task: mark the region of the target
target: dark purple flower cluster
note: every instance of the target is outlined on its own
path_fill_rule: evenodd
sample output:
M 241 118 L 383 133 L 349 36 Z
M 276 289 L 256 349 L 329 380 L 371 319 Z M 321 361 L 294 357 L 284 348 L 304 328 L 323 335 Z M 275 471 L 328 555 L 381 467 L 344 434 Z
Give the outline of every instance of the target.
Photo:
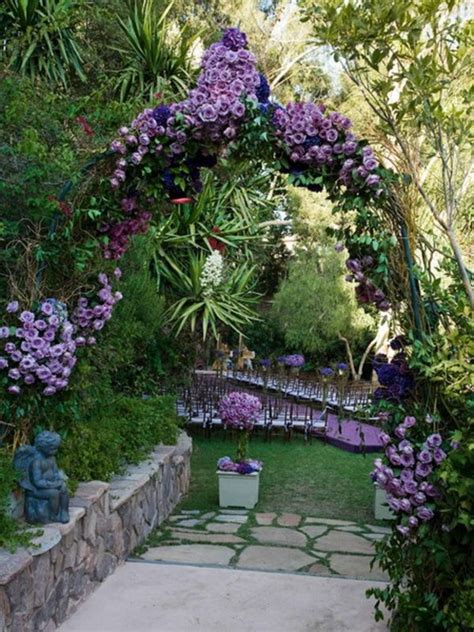
M 398 353 L 389 363 L 387 356 L 380 354 L 374 357 L 372 364 L 373 368 L 377 375 L 378 380 L 381 386 L 374 391 L 374 399 L 390 401 L 396 403 L 400 403 L 409 396 L 414 386 L 414 381 L 405 356 L 403 353 Z
M 263 463 L 261 461 L 253 460 L 247 460 L 240 462 L 234 462 L 230 457 L 226 456 L 219 459 L 217 463 L 217 470 L 222 471 L 235 472 L 243 475 L 261 471 L 263 467 Z
M 264 358 L 259 360 L 259 364 L 264 368 L 267 368 L 271 366 L 271 360 L 267 358 Z
M 385 447 L 385 454 L 389 465 L 383 463 L 381 458 L 374 461 L 375 468 L 370 475 L 378 486 L 386 491 L 388 504 L 395 513 L 402 517 L 401 522 L 397 526 L 397 530 L 405 537 L 412 535 L 421 522 L 426 522 L 432 519 L 434 515 L 432 500 L 440 495 L 438 490 L 426 479 L 432 474 L 433 470 L 443 462 L 447 455 L 442 448 L 442 438 L 438 433 L 428 436 L 422 446 L 418 447 L 406 438 L 410 431 L 416 424 L 416 418 L 407 415 L 402 423 L 395 428 L 395 441 L 387 433 L 381 433 L 380 437 Z M 390 465 L 400 469 L 397 476 Z
M 373 154 L 373 150 L 368 146 L 360 146 L 357 138 L 350 130 L 352 123 L 348 118 L 336 112 L 326 113 L 325 105 L 299 102 L 289 104 L 284 108 L 277 108 L 273 116 L 273 123 L 276 129 L 276 134 L 293 164 L 302 168 L 315 167 L 320 171 L 323 167 L 336 176 L 338 182 L 350 189 L 358 190 L 362 188 L 375 189 L 380 188 L 380 176 L 375 173 L 378 163 Z
M 324 367 L 319 370 L 319 372 L 320 374 L 323 379 L 328 379 L 334 376 L 334 370 L 330 367 Z
M 104 322 L 110 318 L 113 305 L 122 297 L 119 293 L 111 294 L 111 288 L 106 275 L 99 275 L 99 280 L 103 286 L 99 293 L 100 302 L 93 308 L 88 307 L 88 301 L 84 298 L 79 299 L 79 304 L 85 312 L 79 320 L 76 319 L 76 309 L 69 320 L 66 306 L 55 299 L 47 299 L 42 302 L 36 312 L 25 310 L 18 314 L 18 321 L 16 325 L 0 327 L 0 339 L 5 342 L 3 349 L 6 355 L 0 357 L 0 370 L 7 370 L 7 391 L 13 395 L 20 395 L 25 386 L 38 385 L 45 396 L 51 396 L 65 389 L 68 385 L 72 371 L 77 361 L 76 352 L 78 347 L 88 344 L 95 344 L 95 338 L 91 334 L 103 328 Z M 6 307 L 7 314 L 17 314 L 20 308 L 18 301 L 12 301 Z
M 336 369 L 339 373 L 343 373 L 347 371 L 349 367 L 347 363 L 342 362 L 338 362 L 336 366 Z
M 290 354 L 292 355 L 288 355 L 284 356 L 284 362 L 286 366 L 291 367 L 299 367 L 303 366 L 305 362 L 305 358 L 304 355 L 300 354 Z
M 222 398 L 219 405 L 219 414 L 224 425 L 241 430 L 251 430 L 261 411 L 262 407 L 260 400 L 256 397 L 247 393 L 239 392 L 233 392 Z
M 367 277 L 365 273 L 373 266 L 373 257 L 366 256 L 361 259 L 354 258 L 346 260 L 346 267 L 351 273 L 345 276 L 346 281 L 358 283 L 355 291 L 358 302 L 364 304 L 373 304 L 381 311 L 388 311 L 391 307 L 391 303 L 387 300 L 383 291 L 375 286 Z
M 124 297 L 120 291 L 112 292 L 112 286 L 106 274 L 102 273 L 98 275 L 98 280 L 101 286 L 96 295 L 98 299 L 91 301 L 85 297 L 81 297 L 72 313 L 71 320 L 74 326 L 74 330 L 77 335 L 75 340 L 77 346 L 92 345 L 96 342 L 94 334 L 102 329 L 107 321 L 111 319 L 114 306 Z M 121 270 L 117 268 L 114 274 L 116 278 L 121 278 Z
M 107 243 L 102 246 L 104 257 L 107 259 L 119 259 L 126 251 L 130 240 L 134 235 L 143 234 L 147 232 L 152 215 L 150 211 L 145 211 L 139 208 L 137 196 L 129 196 L 123 198 L 121 202 L 121 207 L 125 217 L 121 220 L 111 220 L 105 223 L 100 227 L 100 231 L 108 237 Z

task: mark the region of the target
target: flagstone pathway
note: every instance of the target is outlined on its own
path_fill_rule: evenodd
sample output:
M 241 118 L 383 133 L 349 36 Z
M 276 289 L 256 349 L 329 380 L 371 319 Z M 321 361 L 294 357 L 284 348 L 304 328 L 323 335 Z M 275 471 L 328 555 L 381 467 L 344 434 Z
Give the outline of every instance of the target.
M 374 542 L 383 538 L 390 530 L 385 527 L 356 523 L 351 521 L 308 517 L 287 513 L 258 513 L 242 510 L 223 510 L 219 512 L 182 511 L 175 515 L 150 536 L 146 545 L 136 551 L 135 557 L 148 561 L 224 567 L 253 570 L 298 572 L 316 575 L 383 581 L 388 577 L 375 565 L 371 570 L 370 565 L 374 552 Z

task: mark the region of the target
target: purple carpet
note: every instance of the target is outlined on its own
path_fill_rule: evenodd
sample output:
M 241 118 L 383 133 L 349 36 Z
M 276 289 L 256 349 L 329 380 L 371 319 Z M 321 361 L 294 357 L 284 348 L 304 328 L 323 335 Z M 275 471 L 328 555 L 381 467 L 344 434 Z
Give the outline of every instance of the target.
M 377 452 L 382 451 L 383 447 L 379 436 L 381 431 L 380 429 L 369 424 L 353 420 L 338 420 L 336 415 L 330 414 L 328 417 L 328 425 L 326 435 L 327 442 L 344 450 L 357 453 L 364 452 Z

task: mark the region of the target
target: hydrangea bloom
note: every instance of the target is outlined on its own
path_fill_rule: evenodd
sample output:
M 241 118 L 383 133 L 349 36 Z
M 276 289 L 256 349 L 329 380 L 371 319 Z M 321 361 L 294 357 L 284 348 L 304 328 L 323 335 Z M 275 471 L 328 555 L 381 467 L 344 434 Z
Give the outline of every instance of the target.
M 260 400 L 256 397 L 246 393 L 240 392 L 233 392 L 222 398 L 219 407 L 219 411 L 222 422 L 227 426 L 241 430 L 251 430 L 261 411 L 262 407 Z
M 304 355 L 300 354 L 291 354 L 293 355 L 289 355 L 285 356 L 285 362 L 286 366 L 291 367 L 300 367 L 304 365 L 305 361 Z

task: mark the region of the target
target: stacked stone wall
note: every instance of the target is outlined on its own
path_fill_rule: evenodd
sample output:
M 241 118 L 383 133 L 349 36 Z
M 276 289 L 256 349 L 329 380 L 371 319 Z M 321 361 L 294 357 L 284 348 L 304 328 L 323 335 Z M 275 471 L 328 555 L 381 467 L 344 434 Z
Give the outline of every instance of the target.
M 71 521 L 66 524 L 49 524 L 44 527 L 42 535 L 34 540 L 37 547 L 13 553 L 0 549 L 0 631 L 5 632 L 49 632 L 56 629 L 99 584 L 142 542 L 152 530 L 166 519 L 180 499 L 188 490 L 190 475 L 191 440 L 183 433 L 176 446 L 159 446 L 143 463 L 128 468 L 122 476 L 114 478 L 110 483 L 95 481 L 80 484 L 71 502 Z

